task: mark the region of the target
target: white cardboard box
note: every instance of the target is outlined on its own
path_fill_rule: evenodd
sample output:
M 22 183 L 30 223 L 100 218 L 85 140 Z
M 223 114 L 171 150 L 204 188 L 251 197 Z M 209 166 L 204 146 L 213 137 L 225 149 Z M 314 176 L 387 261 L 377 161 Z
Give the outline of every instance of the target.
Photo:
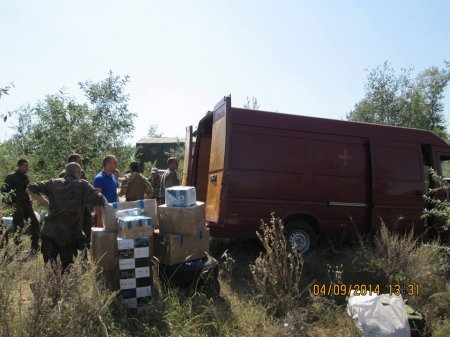
M 191 186 L 176 186 L 165 189 L 165 201 L 167 206 L 182 207 L 187 207 L 196 204 L 196 191 L 195 187 Z

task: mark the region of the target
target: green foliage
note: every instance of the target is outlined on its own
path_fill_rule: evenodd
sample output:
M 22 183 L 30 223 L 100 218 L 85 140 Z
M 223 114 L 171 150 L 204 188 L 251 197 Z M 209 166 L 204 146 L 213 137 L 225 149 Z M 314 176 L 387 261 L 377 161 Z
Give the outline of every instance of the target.
M 79 84 L 87 99 L 87 103 L 80 103 L 63 91 L 47 96 L 33 107 L 25 106 L 15 112 L 18 121 L 13 137 L 8 141 L 16 147 L 19 154 L 27 157 L 30 161 L 31 171 L 36 179 L 45 179 L 57 176 L 66 164 L 66 158 L 70 153 L 77 152 L 83 157 L 87 175 L 90 180 L 100 170 L 102 157 L 107 154 L 114 154 L 118 159 L 120 165 L 127 165 L 134 155 L 134 148 L 125 145 L 124 140 L 133 131 L 135 114 L 128 111 L 128 96 L 125 92 L 125 86 L 128 81 L 128 76 L 123 78 L 110 72 L 107 78 L 97 83 L 89 81 Z
M 424 219 L 430 220 L 435 224 L 437 231 L 446 230 L 450 230 L 450 197 L 449 199 L 450 191 L 450 184 L 442 177 L 436 174 L 434 170 L 430 168 L 430 172 L 432 179 L 435 183 L 436 187 L 428 191 L 424 196 L 425 201 L 427 202 L 430 207 L 424 210 L 422 217 Z
M 4 177 L 8 174 L 13 172 L 17 168 L 16 164 L 19 156 L 18 149 L 10 139 L 0 144 L 0 158 L 3 158 L 0 161 L 0 177 Z M 1 203 L 2 200 L 6 202 L 6 201 L 10 200 L 11 193 L 4 193 L 0 192 L 0 216 L 1 216 L 3 211 L 9 213 L 6 208 L 6 204 Z M 4 184 L 3 178 L 0 182 L 0 189 Z
M 142 173 L 145 177 L 149 178 L 151 175 L 151 170 L 155 167 L 156 167 L 157 162 L 156 159 L 153 163 L 151 162 L 145 162 L 144 164 L 144 168 Z
M 412 231 L 404 233 L 398 233 L 390 230 L 383 222 L 380 228 L 373 239 L 362 244 L 356 258 L 356 263 L 361 269 L 374 276 L 378 284 L 385 284 L 419 285 L 420 289 L 420 296 L 415 295 L 410 298 L 411 303 L 416 303 L 445 288 L 446 284 L 446 274 L 448 271 L 448 264 L 446 251 L 442 249 L 438 242 L 432 242 L 429 244 L 424 244 Z
M 11 85 L 8 85 L 4 87 L 0 87 L 0 99 L 3 95 L 7 95 L 9 94 L 9 90 L 12 89 L 10 88 L 15 86 L 13 84 L 9 84 Z
M 348 120 L 363 122 L 374 123 L 431 130 L 443 138 L 448 138 L 444 114 L 444 92 L 450 79 L 450 67 L 448 62 L 444 68 L 431 67 L 423 71 L 414 80 L 411 75 L 412 69 L 402 69 L 398 75 L 387 61 L 382 65 L 377 67 L 368 72 L 367 81 L 365 87 L 365 96 L 347 116 Z
M 0 98 L 5 95 L 9 95 L 9 91 L 13 86 L 14 88 L 14 84 L 10 84 L 4 87 L 0 87 Z M 8 117 L 12 116 L 11 115 L 11 113 L 10 112 L 0 115 L 0 118 L 3 119 L 3 122 L 6 122 Z
M 259 110 L 260 106 L 256 97 L 252 96 L 251 98 L 248 96 L 247 95 L 246 102 L 243 107 L 247 109 Z
M 159 131 L 159 127 L 158 124 L 151 124 L 149 127 L 147 135 L 150 138 L 161 138 L 163 135 L 163 133 Z

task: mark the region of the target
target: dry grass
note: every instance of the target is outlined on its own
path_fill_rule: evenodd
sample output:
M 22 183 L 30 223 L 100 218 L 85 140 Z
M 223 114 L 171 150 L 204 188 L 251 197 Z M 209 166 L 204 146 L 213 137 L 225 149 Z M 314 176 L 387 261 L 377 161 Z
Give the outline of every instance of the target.
M 421 238 L 414 236 L 412 232 L 401 234 L 390 231 L 382 224 L 372 243 L 364 242 L 359 248 L 355 260 L 357 266 L 366 271 L 377 284 L 385 285 L 389 284 L 412 285 L 419 285 L 419 293 L 412 296 L 404 296 L 410 305 L 416 310 L 424 314 L 427 324 L 427 328 L 432 335 L 441 337 L 448 336 L 448 330 L 444 333 L 442 327 L 449 327 L 450 305 L 450 249 L 438 242 L 423 242 Z M 382 291 L 387 292 L 386 286 Z
M 199 294 L 187 297 L 172 289 L 163 292 L 156 283 L 154 296 L 146 312 L 140 315 L 124 311 L 114 299 L 116 294 L 106 289 L 98 275 L 96 266 L 78 259 L 69 274 L 62 276 L 45 267 L 40 256 L 26 260 L 29 242 L 25 238 L 22 246 L 16 247 L 11 244 L 5 249 L 0 250 L 0 336 L 15 336 L 201 336 L 322 337 L 329 336 L 356 337 L 361 335 L 345 311 L 345 298 L 313 296 L 308 291 L 312 283 L 332 283 L 405 282 L 422 282 L 421 295 L 408 298 L 413 308 L 425 315 L 432 337 L 447 337 L 450 326 L 450 283 L 449 279 L 450 249 L 436 243 L 424 243 L 409 234 L 401 235 L 383 230 L 362 245 L 337 247 L 326 244 L 319 246 L 317 251 L 304 257 L 297 256 L 295 261 L 283 247 L 282 227 L 276 221 L 267 226 L 267 240 L 258 245 L 258 241 L 214 240 L 211 249 L 213 255 L 218 256 L 227 251 L 222 260 L 221 279 L 222 297 L 211 299 Z M 285 297 L 279 299 L 273 298 L 278 294 Z M 273 310 L 283 305 L 285 309 Z M 289 280 L 278 281 L 286 276 Z M 253 275 L 248 265 L 252 265 Z M 33 294 L 29 284 L 33 284 Z
M 295 249 L 289 250 L 287 240 L 284 234 L 284 227 L 282 221 L 273 215 L 269 224 L 262 223 L 261 228 L 261 233 L 257 233 L 264 250 L 250 267 L 255 284 L 260 293 L 265 304 L 273 310 L 278 316 L 283 316 L 293 308 L 301 295 L 301 278 L 303 267 L 303 259 L 301 254 Z
M 100 317 L 109 315 L 109 307 L 116 294 L 107 291 L 97 279 L 97 271 L 95 266 L 88 264 L 81 259 L 77 259 L 70 272 L 62 277 L 59 271 L 55 272 L 51 267 L 45 268 L 40 256 L 29 258 L 28 253 L 23 247 L 28 244 L 26 238 L 24 244 L 16 247 L 11 243 L 1 251 L 2 258 L 0 262 L 0 329 L 2 336 L 59 336 L 102 335 L 103 324 Z

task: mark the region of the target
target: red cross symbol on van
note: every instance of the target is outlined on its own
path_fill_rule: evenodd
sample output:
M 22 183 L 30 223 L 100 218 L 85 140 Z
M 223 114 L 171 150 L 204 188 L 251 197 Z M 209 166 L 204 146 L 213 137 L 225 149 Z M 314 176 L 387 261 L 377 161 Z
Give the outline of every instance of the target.
M 353 157 L 348 155 L 347 150 L 348 149 L 344 149 L 344 153 L 343 155 L 339 155 L 338 158 L 338 159 L 342 159 L 344 162 L 344 166 L 347 166 L 348 161 L 353 159 Z

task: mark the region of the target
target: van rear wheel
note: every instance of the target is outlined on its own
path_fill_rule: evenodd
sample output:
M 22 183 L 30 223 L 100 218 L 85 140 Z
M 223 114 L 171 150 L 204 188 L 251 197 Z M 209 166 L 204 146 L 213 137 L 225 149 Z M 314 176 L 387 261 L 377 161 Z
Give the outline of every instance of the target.
M 303 221 L 299 220 L 288 222 L 285 228 L 287 241 L 289 250 L 296 249 L 300 253 L 304 253 L 311 252 L 315 247 L 317 242 L 317 238 L 316 234 L 314 230 L 310 225 Z

